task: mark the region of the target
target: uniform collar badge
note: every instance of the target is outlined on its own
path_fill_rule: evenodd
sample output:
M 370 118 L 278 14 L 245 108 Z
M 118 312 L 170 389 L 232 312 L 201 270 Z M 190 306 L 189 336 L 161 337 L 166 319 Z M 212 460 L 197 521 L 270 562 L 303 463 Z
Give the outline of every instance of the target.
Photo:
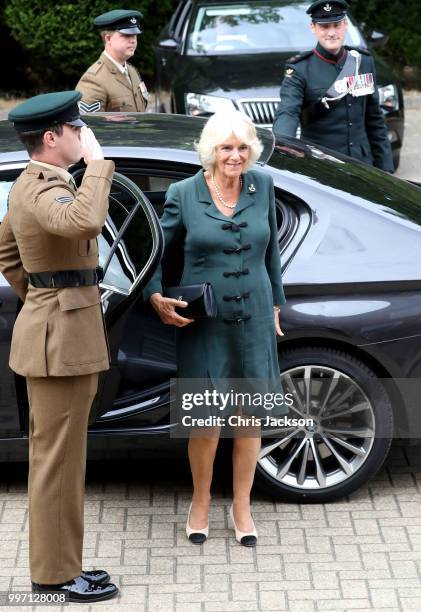
M 256 188 L 255 188 L 254 184 L 251 183 L 248 187 L 248 192 L 250 193 L 254 193 L 256 192 Z
M 329 12 L 333 11 L 332 10 L 332 6 L 328 3 L 323 7 L 324 11 Z

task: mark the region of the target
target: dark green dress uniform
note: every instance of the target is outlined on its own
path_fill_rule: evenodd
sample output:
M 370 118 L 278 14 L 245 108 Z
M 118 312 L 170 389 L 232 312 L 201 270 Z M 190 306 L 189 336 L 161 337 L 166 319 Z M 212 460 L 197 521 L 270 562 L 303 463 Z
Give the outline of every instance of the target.
M 359 95 L 347 95 L 340 100 L 329 102 L 329 109 L 321 101 L 332 84 L 337 80 L 346 61 L 350 48 L 346 47 L 337 56 L 330 54 L 319 43 L 315 49 L 292 58 L 286 64 L 285 76 L 280 89 L 281 101 L 276 111 L 273 127 L 274 135 L 279 138 L 283 135 L 295 136 L 300 119 L 302 128 L 301 137 L 307 141 L 329 148 L 389 172 L 394 172 L 392 152 L 383 115 L 379 103 L 374 60 L 368 51 L 358 48 L 361 63 L 359 69 Z M 350 76 L 344 86 L 352 82 Z M 340 92 L 342 83 L 336 88 Z
M 165 237 L 166 250 L 181 249 L 184 253 L 184 267 L 180 285 L 211 282 L 216 296 L 219 315 L 214 319 L 199 319 L 183 328 L 177 328 L 177 374 L 178 378 L 223 379 L 260 379 L 274 381 L 277 393 L 281 391 L 273 306 L 286 303 L 281 278 L 281 266 L 276 219 L 273 182 L 270 176 L 254 170 L 244 174 L 242 191 L 233 216 L 228 218 L 215 207 L 202 170 L 194 176 L 174 184 L 169 189 L 161 222 Z M 144 290 L 144 300 L 157 292 L 162 293 L 160 267 Z M 253 414 L 253 406 L 243 406 L 243 413 Z M 286 408 L 282 406 L 270 414 L 285 414 Z

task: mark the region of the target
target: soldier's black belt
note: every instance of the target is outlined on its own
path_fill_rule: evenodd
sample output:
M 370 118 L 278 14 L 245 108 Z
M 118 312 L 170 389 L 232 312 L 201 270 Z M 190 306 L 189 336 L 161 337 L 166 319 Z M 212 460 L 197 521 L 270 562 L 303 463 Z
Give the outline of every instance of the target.
M 29 273 L 29 283 L 36 288 L 56 288 L 77 287 L 98 285 L 97 284 L 103 280 L 103 271 L 101 267 L 94 269 L 69 270 L 57 271 L 53 271 L 33 273 Z

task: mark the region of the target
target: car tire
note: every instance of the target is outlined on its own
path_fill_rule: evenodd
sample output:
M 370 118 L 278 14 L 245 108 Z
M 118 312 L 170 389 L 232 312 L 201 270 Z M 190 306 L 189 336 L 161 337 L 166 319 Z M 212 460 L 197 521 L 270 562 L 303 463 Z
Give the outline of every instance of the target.
M 395 173 L 398 170 L 400 162 L 401 150 L 400 148 L 398 151 L 394 151 L 393 154 L 393 161 Z
M 393 435 L 393 410 L 385 387 L 369 367 L 357 358 L 339 350 L 324 347 L 313 346 L 282 351 L 279 356 L 284 395 L 295 387 L 299 397 L 309 397 L 308 405 L 315 414 L 320 411 L 318 430 L 311 433 L 305 430 L 285 442 L 288 436 L 266 438 L 263 433 L 261 450 L 256 471 L 256 484 L 267 493 L 280 500 L 303 503 L 326 503 L 348 495 L 363 485 L 378 472 L 389 451 Z M 325 394 L 322 409 L 317 403 L 317 397 Z M 290 465 L 290 460 L 301 444 L 302 448 Z M 310 390 L 302 395 L 300 390 L 306 389 L 306 379 Z M 291 409 L 288 417 L 298 416 Z M 329 384 L 333 391 L 328 392 Z

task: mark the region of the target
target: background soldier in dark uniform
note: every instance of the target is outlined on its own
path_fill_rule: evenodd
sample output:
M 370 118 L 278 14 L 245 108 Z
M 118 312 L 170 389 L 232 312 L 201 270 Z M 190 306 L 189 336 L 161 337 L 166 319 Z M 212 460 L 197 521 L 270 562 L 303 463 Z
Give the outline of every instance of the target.
M 82 572 L 83 520 L 87 431 L 89 411 L 97 389 L 98 373 L 110 367 L 98 285 L 98 254 L 96 236 L 100 233 L 108 211 L 108 198 L 115 164 L 103 158 L 101 149 L 93 134 L 80 119 L 78 105 L 81 96 L 77 91 L 41 94 L 19 105 L 8 114 L 32 160 L 14 183 L 9 196 L 9 208 L 0 228 L 0 269 L 24 303 L 14 326 L 9 364 L 13 371 L 27 378 L 29 405 L 29 545 L 31 577 L 34 591 L 58 590 L 69 594 L 69 600 L 88 603 L 114 597 L 119 591 L 105 570 Z M 66 167 L 79 161 L 83 155 L 87 165 L 82 183 L 78 191 Z
M 139 11 L 131 10 L 113 10 L 96 17 L 93 24 L 101 30 L 101 34 L 104 44 L 104 51 L 96 62 L 88 68 L 75 87 L 83 95 L 79 106 L 82 113 L 104 111 L 127 112 L 142 112 L 146 110 L 148 98 L 148 91 L 136 68 L 126 61 L 134 55 L 137 45 L 137 36 L 142 32 L 139 26 L 142 15 Z
M 318 41 L 317 47 L 311 51 L 295 56 L 288 61 L 280 91 L 281 101 L 275 114 L 273 129 L 276 138 L 282 135 L 295 136 L 300 119 L 302 127 L 302 139 L 324 146 L 390 172 L 394 171 L 392 152 L 383 115 L 379 105 L 379 97 L 377 89 L 374 60 L 368 51 L 343 46 L 347 30 L 346 10 L 348 6 L 344 0 L 316 0 L 307 11 L 312 17 L 311 27 Z

